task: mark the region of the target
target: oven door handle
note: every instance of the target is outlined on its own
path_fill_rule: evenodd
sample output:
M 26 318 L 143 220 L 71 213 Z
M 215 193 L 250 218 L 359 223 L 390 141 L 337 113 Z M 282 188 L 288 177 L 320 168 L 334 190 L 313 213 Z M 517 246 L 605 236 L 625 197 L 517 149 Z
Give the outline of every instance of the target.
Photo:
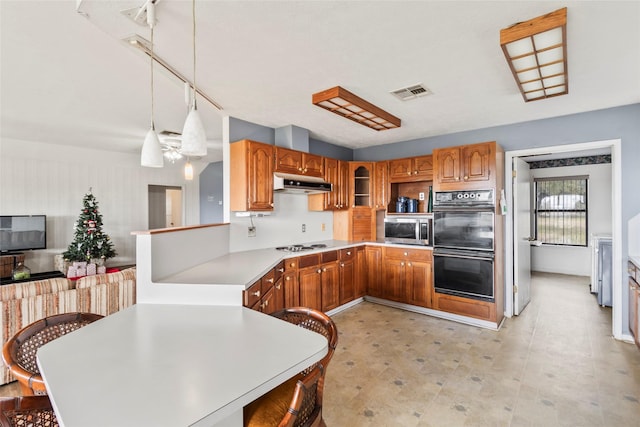
M 434 256 L 448 257 L 453 258 L 467 259 L 478 260 L 494 260 L 494 258 L 493 254 L 482 256 L 484 255 L 476 255 L 478 256 L 470 255 L 463 255 L 447 253 L 434 253 Z

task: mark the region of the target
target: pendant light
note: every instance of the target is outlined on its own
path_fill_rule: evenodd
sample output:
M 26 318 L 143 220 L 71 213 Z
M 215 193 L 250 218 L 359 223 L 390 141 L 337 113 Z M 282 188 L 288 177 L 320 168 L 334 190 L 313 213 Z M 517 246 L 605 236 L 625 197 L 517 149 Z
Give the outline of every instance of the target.
M 195 0 L 192 0 L 192 26 L 193 30 L 192 34 L 193 54 L 193 89 L 191 98 L 190 109 L 185 122 L 182 133 L 182 140 L 181 153 L 186 156 L 204 156 L 207 154 L 206 137 L 203 124 L 197 109 L 196 94 L 196 42 L 195 44 L 196 33 Z
M 151 77 L 150 81 L 151 95 L 151 127 L 147 133 L 142 147 L 141 156 L 141 166 L 146 167 L 164 167 L 163 155 L 159 139 L 155 130 L 154 117 L 154 78 L 153 80 L 154 58 L 153 52 L 154 44 L 154 32 L 155 20 L 154 5 L 152 1 L 148 1 L 146 5 L 147 9 L 147 23 L 149 24 L 151 32 L 151 48 L 150 53 Z
M 193 180 L 193 167 L 188 158 L 187 161 L 185 164 L 184 170 L 184 174 L 185 180 L 189 181 Z

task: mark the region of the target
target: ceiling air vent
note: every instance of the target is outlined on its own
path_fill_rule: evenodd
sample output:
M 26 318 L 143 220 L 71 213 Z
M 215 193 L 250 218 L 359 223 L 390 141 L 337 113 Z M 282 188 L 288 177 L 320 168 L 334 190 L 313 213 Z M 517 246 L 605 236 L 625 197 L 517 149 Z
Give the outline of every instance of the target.
M 428 95 L 433 94 L 430 90 L 421 84 L 418 84 L 403 88 L 389 92 L 402 101 L 405 101 Z

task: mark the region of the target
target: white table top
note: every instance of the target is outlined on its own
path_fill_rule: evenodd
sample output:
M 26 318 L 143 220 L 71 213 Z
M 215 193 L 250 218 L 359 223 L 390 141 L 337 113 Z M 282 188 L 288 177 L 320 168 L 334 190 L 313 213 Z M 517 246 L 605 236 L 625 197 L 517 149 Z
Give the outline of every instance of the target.
M 62 426 L 69 427 L 211 426 L 237 412 L 245 405 L 323 357 L 327 352 L 327 341 L 321 335 L 243 307 L 138 304 L 89 325 L 42 347 L 38 353 L 38 364 Z

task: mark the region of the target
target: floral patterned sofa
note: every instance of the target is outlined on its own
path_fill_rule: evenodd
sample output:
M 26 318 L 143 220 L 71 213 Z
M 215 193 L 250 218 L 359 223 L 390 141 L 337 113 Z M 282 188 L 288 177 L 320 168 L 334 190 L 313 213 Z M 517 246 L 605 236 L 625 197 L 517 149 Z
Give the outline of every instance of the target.
M 116 272 L 91 276 L 86 276 L 74 281 L 63 278 L 55 278 L 43 280 L 17 283 L 0 286 L 0 331 L 2 335 L 2 345 L 25 326 L 45 317 L 56 314 L 70 312 L 90 312 L 106 316 L 135 304 L 136 292 L 136 271 L 135 267 Z M 0 385 L 15 381 L 0 358 Z

